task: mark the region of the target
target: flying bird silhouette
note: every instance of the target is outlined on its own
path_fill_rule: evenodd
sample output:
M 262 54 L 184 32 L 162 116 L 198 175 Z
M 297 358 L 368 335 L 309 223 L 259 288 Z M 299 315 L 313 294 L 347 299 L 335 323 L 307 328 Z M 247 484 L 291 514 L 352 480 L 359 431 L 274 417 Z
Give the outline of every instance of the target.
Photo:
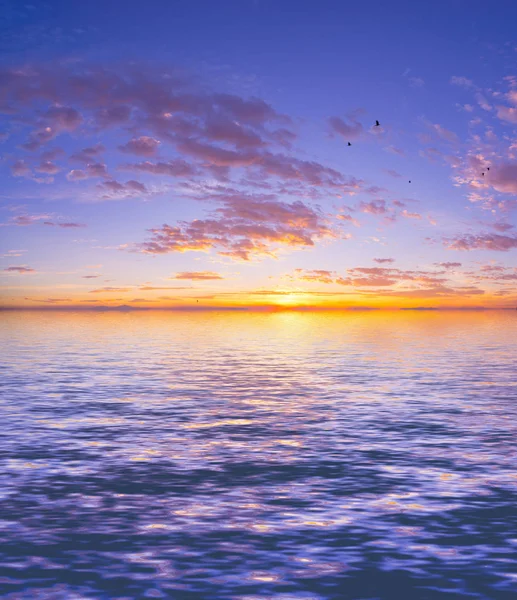
M 351 146 L 352 145 L 349 141 L 348 144 L 348 146 Z
M 411 183 L 411 180 L 409 180 L 409 183 Z
M 380 126 L 380 124 L 378 120 L 376 120 L 375 126 L 378 127 Z
M 483 176 L 486 174 L 483 172 L 480 174 Z
M 490 169 L 490 167 L 487 167 L 488 172 Z

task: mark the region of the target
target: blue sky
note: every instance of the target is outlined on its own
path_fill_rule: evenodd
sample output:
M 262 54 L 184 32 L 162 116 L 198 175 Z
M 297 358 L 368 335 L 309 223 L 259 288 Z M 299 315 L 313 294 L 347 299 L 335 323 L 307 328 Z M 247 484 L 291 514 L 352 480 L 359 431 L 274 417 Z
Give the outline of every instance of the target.
M 3 3 L 0 135 L 2 140 L 0 215 L 2 305 L 10 306 L 126 304 L 141 306 L 237 305 L 512 306 L 517 302 L 516 233 L 517 157 L 517 40 L 512 26 L 517 20 L 516 3 L 438 2 L 425 6 L 411 2 L 178 1 Z

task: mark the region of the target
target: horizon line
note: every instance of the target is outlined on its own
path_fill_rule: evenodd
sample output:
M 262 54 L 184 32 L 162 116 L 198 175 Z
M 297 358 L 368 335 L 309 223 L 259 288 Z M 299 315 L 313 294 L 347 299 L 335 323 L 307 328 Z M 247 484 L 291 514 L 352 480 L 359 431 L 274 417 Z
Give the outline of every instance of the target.
M 507 306 L 492 307 L 480 306 L 439 306 L 389 307 L 355 306 L 344 307 L 290 306 L 267 305 L 257 306 L 163 306 L 159 307 L 118 305 L 114 306 L 104 305 L 92 306 L 65 305 L 61 306 L 53 305 L 49 306 L 39 305 L 37 306 L 0 306 L 0 311 L 10 312 L 19 311 L 41 311 L 68 312 L 72 311 L 89 312 L 150 312 L 164 311 L 179 312 L 215 312 L 219 311 L 230 312 L 327 312 L 375 312 L 412 311 L 425 312 L 448 311 L 470 311 L 517 310 L 517 307 Z

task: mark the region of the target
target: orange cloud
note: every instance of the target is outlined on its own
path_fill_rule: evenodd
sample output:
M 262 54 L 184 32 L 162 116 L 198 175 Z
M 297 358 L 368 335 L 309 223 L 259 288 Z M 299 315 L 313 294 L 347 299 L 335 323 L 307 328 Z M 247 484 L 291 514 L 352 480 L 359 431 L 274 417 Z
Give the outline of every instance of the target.
M 182 272 L 178 273 L 170 279 L 189 280 L 220 280 L 224 279 L 220 274 L 210 271 L 202 271 L 198 272 Z

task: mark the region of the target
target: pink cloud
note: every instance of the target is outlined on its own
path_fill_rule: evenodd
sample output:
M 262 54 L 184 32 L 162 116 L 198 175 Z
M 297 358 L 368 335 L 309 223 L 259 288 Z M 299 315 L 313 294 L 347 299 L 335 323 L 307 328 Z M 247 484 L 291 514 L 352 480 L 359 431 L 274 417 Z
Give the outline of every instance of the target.
M 446 278 L 439 276 L 444 272 L 402 270 L 394 268 L 376 267 L 356 267 L 347 270 L 348 275 L 344 277 L 337 275 L 334 271 L 318 270 L 306 271 L 302 269 L 295 270 L 295 274 L 296 278 L 308 281 L 315 281 L 328 284 L 332 283 L 349 286 L 351 285 L 359 288 L 382 287 L 389 287 L 394 286 L 402 282 L 410 281 L 417 285 L 432 286 L 433 288 L 440 287 L 446 282 Z
M 140 286 L 138 289 L 142 291 L 166 290 L 182 290 L 193 289 L 192 286 L 188 287 L 182 286 L 162 286 L 158 287 L 154 286 Z
M 457 250 L 483 250 L 506 251 L 517 248 L 517 236 L 510 236 L 495 234 L 464 234 L 451 239 L 445 239 L 444 242 L 447 248 Z
M 53 106 L 48 109 L 36 123 L 36 129 L 31 132 L 28 142 L 23 145 L 26 150 L 33 151 L 52 140 L 63 132 L 73 132 L 83 123 L 83 116 L 74 108 L 67 106 Z
M 55 224 L 58 225 L 56 226 L 63 228 L 83 228 L 87 226 L 84 224 L 73 222 L 59 222 Z
M 2 269 L 6 272 L 9 272 L 23 274 L 32 274 L 36 272 L 36 270 L 25 265 L 21 266 L 13 266 Z
M 157 152 L 161 142 L 158 140 L 148 136 L 142 136 L 138 138 L 134 138 L 119 148 L 122 152 L 149 157 L 154 156 Z
M 189 280 L 220 280 L 224 278 L 216 272 L 208 271 L 196 272 L 182 272 L 178 273 L 170 279 Z
M 439 124 L 435 124 L 431 123 L 429 126 L 436 134 L 440 138 L 448 142 L 452 143 L 456 143 L 459 141 L 457 135 L 453 132 L 445 128 Z
M 162 227 L 150 230 L 152 236 L 149 241 L 139 245 L 140 250 L 147 253 L 158 253 L 217 250 L 221 255 L 241 260 L 249 260 L 254 257 L 265 256 L 274 256 L 279 247 L 309 247 L 314 245 L 315 240 L 333 235 L 319 211 L 299 201 L 291 203 L 278 201 L 273 196 L 221 195 L 213 198 L 223 205 L 214 211 L 214 218 L 198 219 L 188 222 L 182 222 L 177 226 L 163 225 Z
M 52 161 L 58 158 L 64 154 L 64 151 L 60 148 L 53 148 L 55 149 L 50 149 L 46 151 L 42 152 L 41 157 L 40 157 L 43 162 L 48 161 Z
M 231 150 L 193 140 L 184 140 L 178 144 L 178 150 L 183 153 L 211 164 L 219 166 L 240 167 L 249 166 L 258 161 L 259 155 L 254 151 L 245 151 Z
M 488 184 L 498 191 L 504 193 L 517 194 L 517 162 L 507 162 L 492 167 L 488 177 L 486 179 Z
M 517 108 L 513 107 L 497 106 L 497 117 L 502 120 L 513 124 L 517 124 Z
M 391 169 L 388 169 L 384 171 L 392 177 L 397 178 L 401 178 L 402 176 L 401 174 L 396 171 Z
M 360 202 L 359 208 L 363 213 L 379 215 L 380 214 L 386 214 L 389 212 L 385 201 L 383 200 L 375 200 L 368 202 Z
M 50 161 L 43 161 L 36 167 L 36 171 L 52 175 L 57 173 L 62 169 Z
M 405 156 L 405 153 L 403 149 L 391 145 L 384 148 L 387 152 L 401 156 Z
M 391 258 L 374 258 L 373 261 L 379 264 L 390 264 L 395 262 L 395 259 Z
M 70 158 L 71 160 L 75 160 L 80 162 L 91 163 L 94 159 L 105 151 L 105 147 L 101 144 L 97 144 L 94 146 L 85 148 L 78 152 L 74 154 Z
M 75 169 L 70 171 L 67 175 L 67 179 L 70 181 L 78 181 L 87 179 L 94 178 L 106 177 L 108 174 L 106 165 L 101 163 L 94 163 L 86 165 L 85 169 Z
M 473 81 L 463 76 L 452 76 L 450 80 L 450 84 L 457 85 L 463 87 L 470 88 L 475 87 Z
M 174 177 L 191 177 L 197 174 L 197 169 L 185 161 L 179 159 L 165 162 L 152 163 L 148 161 L 135 164 L 126 164 L 121 167 L 126 170 L 133 170 L 158 175 L 164 175 Z
M 272 120 L 278 120 L 282 122 L 289 122 L 288 118 L 279 114 L 268 104 L 262 100 L 257 98 L 252 98 L 248 100 L 243 99 L 234 95 L 226 94 L 215 94 L 213 97 L 214 102 L 237 120 L 259 124 L 263 124 L 267 121 Z
M 93 289 L 95 290 L 90 290 L 89 293 L 103 293 L 122 292 L 126 292 L 131 291 L 132 288 L 116 287 L 102 287 L 104 288 Z
M 96 119 L 100 128 L 107 128 L 124 124 L 128 122 L 131 118 L 132 108 L 127 105 L 122 104 L 117 106 L 117 105 L 107 108 L 101 108 L 96 114 Z
M 418 213 L 414 212 L 410 212 L 404 209 L 401 213 L 401 215 L 407 218 L 417 219 L 421 219 L 423 217 Z
M 364 131 L 362 124 L 354 120 L 352 120 L 348 123 L 339 117 L 333 116 L 328 119 L 329 124 L 332 132 L 338 134 L 343 137 L 347 141 L 354 140 L 361 136 Z
M 14 177 L 31 177 L 31 170 L 29 166 L 22 160 L 17 160 L 11 167 L 11 172 Z
M 454 268 L 458 268 L 462 266 L 462 263 L 458 262 L 438 262 L 440 263 L 435 263 L 435 265 L 446 269 Z
M 514 225 L 506 222 L 496 222 L 491 225 L 492 228 L 499 232 L 503 233 L 512 229 L 515 227 Z
M 79 127 L 83 122 L 83 118 L 77 110 L 71 107 L 61 106 L 56 106 L 48 109 L 44 117 L 46 121 L 52 125 L 52 127 L 60 131 L 73 131 Z
M 265 145 L 265 143 L 258 133 L 249 128 L 244 127 L 240 124 L 230 119 L 218 116 L 209 118 L 206 123 L 202 134 L 209 139 L 216 141 L 231 143 L 238 148 L 257 148 Z M 286 140 L 286 129 L 282 134 L 276 134 L 281 136 L 281 140 Z
M 44 214 L 40 215 L 33 215 L 24 214 L 18 215 L 13 217 L 9 219 L 8 223 L 13 225 L 22 226 L 28 226 L 33 224 L 38 221 L 48 219 L 49 215 Z
M 100 198 L 103 200 L 112 200 L 136 197 L 149 194 L 149 191 L 146 186 L 142 183 L 134 180 L 130 180 L 124 183 L 119 182 L 115 180 L 107 180 L 97 185 L 97 187 L 102 193 Z

